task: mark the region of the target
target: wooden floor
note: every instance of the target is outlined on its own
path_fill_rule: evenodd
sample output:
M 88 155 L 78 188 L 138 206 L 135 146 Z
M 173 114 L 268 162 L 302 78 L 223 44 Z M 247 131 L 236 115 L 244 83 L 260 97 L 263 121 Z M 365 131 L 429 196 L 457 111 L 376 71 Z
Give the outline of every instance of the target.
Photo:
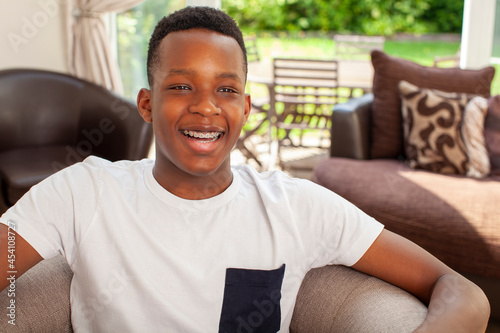
M 290 175 L 290 176 L 298 178 L 311 179 L 314 167 L 322 160 L 327 158 L 328 154 L 328 149 L 310 148 L 284 148 L 280 154 L 283 167 L 283 171 Z M 253 159 L 246 159 L 240 151 L 234 150 L 231 156 L 231 160 L 234 165 L 248 164 L 260 171 L 273 170 L 281 169 L 279 161 L 270 161 L 269 147 L 266 145 L 261 145 L 257 147 L 254 147 L 258 153 L 259 159 L 263 166 L 264 167 L 259 166 Z

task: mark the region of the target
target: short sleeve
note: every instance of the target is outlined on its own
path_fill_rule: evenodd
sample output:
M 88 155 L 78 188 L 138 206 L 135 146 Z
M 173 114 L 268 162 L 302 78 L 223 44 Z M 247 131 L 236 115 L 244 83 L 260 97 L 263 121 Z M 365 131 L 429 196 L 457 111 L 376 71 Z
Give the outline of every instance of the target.
M 303 237 L 303 241 L 311 267 L 318 267 L 333 264 L 352 266 L 362 257 L 380 234 L 384 228 L 382 224 L 342 197 L 328 189 L 306 180 L 298 180 L 297 206 L 301 208 L 298 213 L 300 217 L 299 223 Z
M 100 183 L 99 176 L 99 168 L 90 160 L 64 169 L 49 177 L 33 187 L 12 207 L 0 217 L 0 222 L 12 228 L 22 237 L 45 259 L 61 254 L 65 256 L 70 265 L 75 258 L 77 245 L 88 227 L 94 213 L 99 192 Z

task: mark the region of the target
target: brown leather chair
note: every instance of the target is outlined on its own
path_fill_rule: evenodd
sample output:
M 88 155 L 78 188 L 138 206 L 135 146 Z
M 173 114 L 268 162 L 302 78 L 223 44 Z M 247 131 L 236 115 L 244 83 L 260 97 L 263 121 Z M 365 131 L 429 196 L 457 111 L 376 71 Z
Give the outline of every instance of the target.
M 95 84 L 64 74 L 40 70 L 26 69 L 9 69 L 0 72 L 0 214 L 13 204 L 34 185 L 60 169 L 81 161 L 91 154 L 113 161 L 125 159 L 132 160 L 142 159 L 148 155 L 153 139 L 152 126 L 141 118 L 134 103 Z

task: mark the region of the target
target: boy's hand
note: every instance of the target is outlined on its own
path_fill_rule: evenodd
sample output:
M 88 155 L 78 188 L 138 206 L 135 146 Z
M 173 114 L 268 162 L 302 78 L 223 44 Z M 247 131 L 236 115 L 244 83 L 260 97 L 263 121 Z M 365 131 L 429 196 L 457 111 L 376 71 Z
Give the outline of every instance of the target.
M 411 293 L 428 305 L 428 312 L 425 320 L 416 332 L 485 332 L 490 314 L 489 302 L 481 289 L 471 282 L 448 267 L 422 248 L 408 240 L 385 229 L 365 254 L 353 267 L 358 270 L 386 281 Z

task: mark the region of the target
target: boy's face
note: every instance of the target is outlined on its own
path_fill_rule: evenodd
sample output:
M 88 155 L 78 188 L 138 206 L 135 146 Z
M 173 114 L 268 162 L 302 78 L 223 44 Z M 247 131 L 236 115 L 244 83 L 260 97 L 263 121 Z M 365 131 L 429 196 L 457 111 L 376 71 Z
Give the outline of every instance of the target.
M 201 176 L 210 175 L 218 171 L 227 173 L 230 169 L 229 156 L 238 138 L 250 111 L 250 97 L 245 94 L 246 76 L 243 65 L 243 54 L 236 40 L 218 33 L 201 29 L 192 29 L 170 33 L 164 38 L 159 47 L 161 64 L 154 74 L 154 84 L 151 91 L 144 89 L 139 93 L 138 100 L 139 109 L 144 119 L 152 122 L 156 141 L 156 168 L 160 167 L 162 173 L 170 171 L 181 172 L 188 175 Z

